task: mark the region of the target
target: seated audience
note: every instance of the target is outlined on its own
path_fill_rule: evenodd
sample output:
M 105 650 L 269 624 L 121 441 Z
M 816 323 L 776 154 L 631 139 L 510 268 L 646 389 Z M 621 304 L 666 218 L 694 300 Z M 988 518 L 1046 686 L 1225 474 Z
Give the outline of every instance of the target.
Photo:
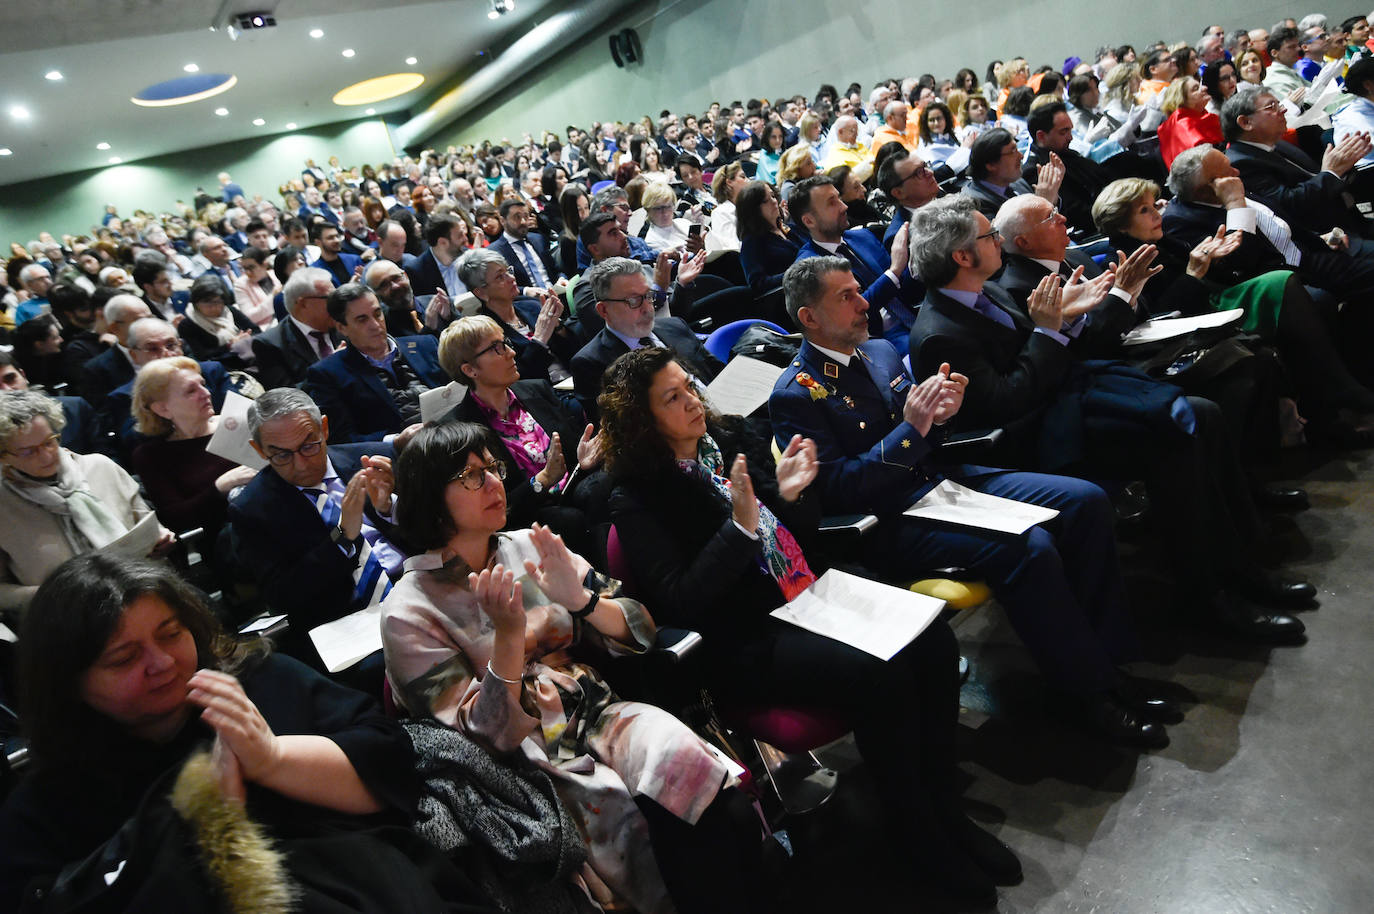
M 1063 165 L 1057 154 L 1051 154 L 1046 163 L 1036 170 L 1034 186 L 1028 178 L 1022 178 L 1022 157 L 1011 134 L 1002 128 L 994 128 L 979 135 L 970 149 L 969 179 L 959 192 L 972 199 L 977 209 L 990 221 L 995 216 L 1002 203 L 1013 196 L 1035 193 L 1055 204 L 1059 198 L 1059 188 L 1064 176 Z
M 336 288 L 346 283 L 353 282 L 358 278 L 362 264 L 361 257 L 343 251 L 343 236 L 339 227 L 335 222 L 316 221 L 310 224 L 312 240 L 320 247 L 320 257 L 311 263 L 311 267 L 322 269 L 329 273 Z
M 1298 390 L 1298 402 L 1314 433 L 1352 444 L 1374 443 L 1374 394 L 1351 375 L 1332 340 L 1327 324 L 1298 274 L 1290 270 L 1276 270 L 1241 280 L 1227 274 L 1226 265 L 1245 237 L 1240 231 L 1226 232 L 1224 224 L 1219 224 L 1215 235 L 1206 236 L 1191 249 L 1178 238 L 1163 231 L 1163 218 L 1155 204 L 1160 191 L 1153 183 L 1138 178 L 1112 181 L 1094 204 L 1094 219 L 1099 230 L 1108 236 L 1114 249 L 1125 250 L 1136 244 L 1156 245 L 1161 272 L 1147 280 L 1143 293 L 1160 306 L 1193 315 L 1239 308 L 1245 312 L 1239 329 L 1275 343 Z
M 417 335 L 395 339 L 388 334 L 381 306 L 373 292 L 360 283 L 348 283 L 331 291 L 326 302 L 329 314 L 348 345 L 307 368 L 304 388 L 332 422 L 336 442 L 391 440 L 404 432 L 398 450 L 418 426 L 420 413 L 419 395 L 446 382 L 437 362 L 437 340 L 431 335 Z
M 962 166 L 957 167 L 959 160 L 952 158 L 958 150 L 965 147 L 965 142 L 956 137 L 954 120 L 949 108 L 943 102 L 933 101 L 921 109 L 918 119 L 918 134 L 920 141 L 915 152 L 920 158 L 933 167 L 946 164 L 956 172 L 964 170 Z
M 584 188 L 578 184 L 568 184 L 559 195 L 559 206 L 562 216 L 562 230 L 558 237 L 558 244 L 556 261 L 559 272 L 571 278 L 579 273 L 576 256 L 577 240 L 583 221 L 590 216 L 590 198 Z
M 1361 57 L 1350 64 L 1345 77 L 1346 89 L 1354 98 L 1331 117 L 1334 130 L 1333 139 L 1337 143 L 1345 141 L 1350 136 L 1361 133 L 1368 134 L 1374 133 L 1374 57 Z M 1374 163 L 1374 148 L 1365 154 L 1360 164 L 1366 167 Z
M 809 144 L 799 143 L 786 150 L 780 160 L 776 182 L 781 200 L 787 200 L 797 182 L 813 176 L 818 172 Z
M 803 240 L 795 230 L 784 221 L 778 193 L 772 185 L 756 179 L 737 191 L 736 202 L 737 231 L 740 242 L 741 263 L 751 290 L 756 297 L 762 297 L 780 288 L 783 272 L 795 261 Z
M 10 339 L 15 359 L 24 370 L 30 382 L 51 390 L 66 386 L 69 380 L 65 370 L 63 355 L 63 340 L 60 323 L 52 313 L 44 313 L 21 324 L 16 328 Z
M 840 195 L 846 206 L 846 213 L 849 224 L 855 226 L 868 226 L 874 223 L 882 223 L 885 218 L 882 212 L 870 202 L 868 189 L 858 175 L 868 173 L 868 164 L 862 164 L 852 169 L 843 165 L 831 169 L 825 173 L 840 191 Z
M 402 263 L 409 275 L 411 289 L 416 296 L 434 295 L 438 289 L 443 289 L 450 300 L 456 300 L 469 291 L 458 276 L 457 261 L 469 248 L 466 221 L 453 214 L 440 214 L 431 218 L 425 232 L 425 238 L 428 249 L 409 265 Z
M 653 250 L 679 252 L 687 249 L 689 244 L 689 232 L 693 223 L 688 219 L 675 217 L 677 197 L 671 187 L 664 183 L 651 183 L 645 187 L 641 201 L 645 217 L 637 233 Z
M 203 275 L 194 281 L 190 291 L 190 303 L 183 320 L 179 322 L 178 333 L 189 354 L 198 361 L 217 361 L 229 369 L 245 369 L 254 362 L 252 338 L 261 332 L 259 327 L 236 307 L 225 303 L 222 283 L 215 276 Z
M 568 365 L 583 341 L 574 329 L 561 323 L 564 306 L 562 297 L 550 289 L 528 289 L 539 294 L 537 298 L 521 297 L 513 267 L 494 249 L 468 251 L 458 263 L 461 280 L 481 302 L 480 313 L 494 320 L 502 327 L 507 343 L 514 352 L 523 376 L 558 383 L 569 376 Z
M 307 368 L 334 353 L 344 341 L 327 309 L 328 294 L 333 290 L 332 277 L 325 271 L 302 266 L 290 275 L 283 285 L 282 295 L 287 317 L 271 328 L 252 338 L 255 367 L 264 388 L 299 386 L 305 379 Z
M 704 634 L 702 674 L 715 699 L 726 703 L 802 705 L 839 712 L 848 722 L 887 809 L 885 825 L 895 834 L 916 836 L 900 843 L 921 876 L 969 900 L 989 901 L 996 896 L 993 884 L 1012 884 L 1020 880 L 1020 866 L 1012 852 L 962 814 L 955 782 L 954 717 L 958 689 L 955 639 L 945 623 L 937 621 L 886 663 L 847 645 L 771 618 L 768 613 L 805 589 L 822 569 L 811 567 L 798 541 L 813 533 L 820 514 L 817 499 L 809 490 L 820 465 L 815 441 L 791 438 L 775 468 L 766 443 L 750 437 L 743 422 L 707 413 L 684 365 L 666 348 L 644 348 L 620 357 L 608 372 L 601 407 L 608 462 L 616 484 L 610 507 L 625 559 L 661 624 L 689 627 Z
M 68 558 L 98 549 L 118 539 L 153 512 L 139 495 L 138 483 L 109 458 L 101 454 L 77 454 L 62 448 L 60 440 L 65 421 L 60 403 L 36 391 L 10 390 L 0 393 L 0 510 L 6 522 L 0 526 L 0 613 L 23 614 L 43 580 Z M 173 533 L 162 526 L 151 554 L 160 555 L 169 551 L 175 540 Z
M 132 405 L 136 431 L 146 439 L 133 450 L 130 466 L 140 478 L 159 519 L 179 533 L 202 527 L 212 539 L 226 522 L 228 493 L 250 481 L 256 472 L 205 450 L 220 421 L 196 360 L 176 355 L 150 363 L 140 371 L 134 383 Z
M 759 824 L 720 760 L 687 726 L 657 707 L 621 701 L 592 664 L 596 659 L 644 653 L 654 642 L 655 625 L 645 609 L 542 525 L 508 531 L 503 463 L 494 458 L 488 430 L 466 423 L 450 423 L 423 429 L 396 460 L 397 515 L 406 540 L 420 550 L 383 604 L 382 630 L 388 681 L 399 705 L 411 714 L 431 717 L 466 734 L 498 757 L 519 754 L 549 774 L 585 839 L 591 868 L 617 895 L 640 910 L 663 910 L 665 887 L 680 912 L 751 911 L 760 853 Z
M 423 332 L 427 323 L 432 320 L 434 328 L 442 327 L 446 320 L 451 319 L 452 308 L 446 294 L 436 290 L 423 314 L 418 310 L 408 275 L 399 265 L 385 259 L 375 259 L 365 269 L 362 278 L 365 285 L 374 292 L 383 308 L 387 330 L 393 336 L 408 336 Z
M 106 332 L 115 338 L 115 343 L 102 353 L 85 362 L 78 386 L 82 397 L 98 409 L 103 409 L 109 393 L 133 380 L 135 372 L 133 356 L 128 346 L 128 330 L 131 325 L 141 319 L 151 317 L 152 313 L 144 301 L 135 296 L 121 293 L 109 298 L 103 309 L 103 318 Z
M 705 248 L 709 256 L 717 252 L 740 251 L 741 243 L 737 228 L 737 196 L 750 180 L 738 163 L 731 163 L 717 168 L 712 179 L 711 192 L 717 203 L 710 213 L 710 228 L 706 237 Z
M 1091 211 L 1092 203 L 1112 177 L 1102 165 L 1070 148 L 1073 138 L 1073 123 L 1063 102 L 1054 102 L 1038 108 L 1027 119 L 1027 130 L 1032 140 L 1029 154 L 1022 169 L 1022 177 L 1028 182 L 1037 181 L 1040 167 L 1052 161 L 1051 156 L 1057 156 L 1063 165 L 1064 173 L 1059 185 L 1058 209 L 1065 215 L 1072 230 L 1077 234 L 1091 234 L 1093 230 Z
M 65 906 L 79 896 L 138 910 L 212 910 L 230 896 L 259 910 L 398 910 L 438 914 L 480 897 L 444 857 L 409 830 L 421 795 L 410 738 L 370 700 L 262 647 L 263 641 L 237 642 L 224 633 L 197 593 L 162 566 L 90 554 L 65 563 L 45 584 L 23 626 L 18 677 L 36 770 L 19 783 L 0 816 L 0 907 Z M 114 890 L 108 860 L 127 861 L 136 834 L 138 852 L 157 856 L 157 866 L 129 866 Z
M 1076 473 L 1093 478 L 1146 480 L 1155 517 L 1169 528 L 1160 532 L 1171 548 L 1174 575 L 1199 615 L 1237 635 L 1271 643 L 1301 643 L 1304 627 L 1297 619 L 1238 600 L 1232 590 L 1268 604 L 1303 604 L 1315 596 L 1310 584 L 1273 579 L 1257 565 L 1264 529 L 1217 405 L 1109 364 L 1095 368 L 1079 363 L 1070 350 L 1059 274 L 1045 277 L 1023 307 L 989 279 L 1002 265 L 1000 235 L 968 200 L 956 196 L 921 209 L 912 227 L 912 259 L 929 289 L 911 333 L 911 362 L 918 376 L 954 364 L 970 379 L 960 415 L 950 421 L 953 430 L 1001 427 L 1005 432 L 993 458 L 1015 466 Z

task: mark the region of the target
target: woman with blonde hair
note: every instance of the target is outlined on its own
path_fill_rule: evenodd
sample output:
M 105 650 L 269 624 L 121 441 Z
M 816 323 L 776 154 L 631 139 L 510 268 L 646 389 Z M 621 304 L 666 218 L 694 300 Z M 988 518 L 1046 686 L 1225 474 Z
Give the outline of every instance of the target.
M 999 92 L 996 108 L 1000 117 L 1003 112 L 1009 95 L 1012 89 L 1026 85 L 1030 77 L 1029 63 L 1023 58 L 1018 57 L 1004 63 L 997 72 Z
M 783 152 L 779 160 L 776 184 L 778 185 L 780 199 L 785 200 L 795 184 L 817 174 L 817 168 L 812 150 L 808 143 L 800 142 Z
M 134 449 L 130 465 L 139 476 L 159 517 L 174 529 L 182 531 L 200 527 L 214 535 L 226 522 L 228 494 L 252 479 L 256 472 L 207 451 L 208 442 L 220 423 L 197 361 L 180 356 L 152 361 L 141 369 L 133 385 L 132 408 L 137 431 L 148 439 Z
M 1171 168 L 1175 158 L 1185 150 L 1205 144 L 1219 146 L 1224 142 L 1219 116 L 1207 110 L 1210 96 L 1207 90 L 1195 76 L 1182 76 L 1173 80 L 1161 96 L 1160 111 L 1167 116 L 1158 129 L 1160 152 L 1166 168 Z

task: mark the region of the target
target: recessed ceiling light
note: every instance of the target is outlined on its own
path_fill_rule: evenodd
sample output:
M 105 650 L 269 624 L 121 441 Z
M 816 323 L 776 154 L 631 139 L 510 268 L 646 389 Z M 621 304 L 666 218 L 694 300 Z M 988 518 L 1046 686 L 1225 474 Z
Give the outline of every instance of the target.
M 7 147 L 0 147 L 0 156 L 9 156 L 13 154 L 11 149 Z
M 252 122 L 254 126 L 264 126 L 266 122 L 264 118 L 255 118 Z
M 183 66 L 184 72 L 191 73 L 195 73 L 199 72 L 199 68 L 197 64 L 193 63 L 189 63 Z
M 366 115 L 373 115 L 376 113 L 374 108 L 368 108 L 364 111 Z
M 294 122 L 290 122 L 285 125 L 287 129 L 292 130 L 296 130 L 298 125 Z
M 19 105 L 10 107 L 9 112 L 12 117 L 18 120 L 25 120 L 30 117 L 30 113 L 28 109 Z
M 97 150 L 104 151 L 109 150 L 111 147 L 108 142 L 101 142 L 96 145 Z
M 341 51 L 342 56 L 348 58 L 352 58 L 355 54 L 355 50 L 351 48 L 346 48 Z
M 318 39 L 324 37 L 324 30 L 317 28 L 310 30 L 309 35 L 311 38 Z
M 109 164 L 122 164 L 122 159 L 118 156 L 113 156 L 109 158 Z
M 412 66 L 416 65 L 418 61 L 416 57 L 412 56 L 405 59 L 405 64 Z
M 491 20 L 495 20 L 500 17 L 500 13 L 497 10 L 493 9 L 488 12 L 487 17 Z
M 64 78 L 62 73 L 57 70 L 52 70 L 45 73 L 45 78 L 50 81 L 60 81 Z
M 224 107 L 216 108 L 214 112 L 217 116 L 227 116 L 230 110 Z

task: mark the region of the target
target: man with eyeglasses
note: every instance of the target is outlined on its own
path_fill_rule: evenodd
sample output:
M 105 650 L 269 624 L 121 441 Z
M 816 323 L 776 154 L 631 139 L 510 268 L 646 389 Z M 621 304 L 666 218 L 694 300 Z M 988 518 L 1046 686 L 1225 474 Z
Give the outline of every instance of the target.
M 1282 138 L 1288 127 L 1283 104 L 1269 88 L 1240 90 L 1222 105 L 1221 119 L 1223 132 L 1229 143 L 1226 155 L 1244 183 L 1247 195 L 1262 202 L 1291 225 L 1325 236 L 1338 226 L 1347 238 L 1331 246 L 1361 256 L 1374 256 L 1374 247 L 1365 243 L 1374 236 L 1374 224 L 1357 210 L 1355 198 L 1350 192 L 1355 165 L 1374 148 L 1367 132 L 1348 132 L 1334 145 L 1327 147 L 1320 164 Z
M 943 364 L 954 365 L 969 378 L 959 415 L 951 420 L 952 430 L 998 428 L 1004 431 L 989 458 L 1005 466 L 1100 479 L 1144 479 L 1149 489 L 1151 510 L 1169 547 L 1180 596 L 1192 603 L 1198 617 L 1237 637 L 1264 643 L 1293 644 L 1303 642 L 1303 624 L 1293 617 L 1241 601 L 1235 592 L 1270 606 L 1303 604 L 1316 594 L 1310 583 L 1274 580 L 1255 563 L 1265 531 L 1219 408 L 1209 400 L 1183 396 L 1179 389 L 1109 363 L 1083 363 L 1069 350 L 1061 278 L 1056 272 L 1042 278 L 1023 310 L 991 278 L 1001 266 L 1002 235 L 964 198 L 953 196 L 922 209 L 913 224 L 911 255 L 929 289 L 912 331 L 911 362 L 916 377 L 931 375 Z
M 656 310 L 666 294 L 653 289 L 640 264 L 632 259 L 616 256 L 602 260 L 588 271 L 581 282 L 589 286 L 595 298 L 597 314 L 605 321 L 604 326 L 573 358 L 570 365 L 575 391 L 589 419 L 595 421 L 598 414 L 596 403 L 605 369 L 625 352 L 651 346 L 660 346 L 674 350 L 692 369 L 695 376 L 703 383 L 709 383 L 725 366 L 707 351 L 690 327 L 678 317 L 656 316 Z
M 1130 255 L 1105 269 L 1088 256 L 1070 251 L 1066 220 L 1052 203 L 1034 195 L 1023 195 L 1004 202 L 993 223 L 1002 240 L 1004 270 L 998 282 L 1019 308 L 1025 309 L 1035 289 L 1046 276 L 1059 275 L 1063 281 L 1064 323 L 1057 329 L 1080 358 L 1119 358 L 1121 336 L 1136 324 L 1142 313 L 1138 308 L 1139 294 L 1150 277 L 1156 253 L 1154 245 L 1141 245 Z
M 170 323 L 154 317 L 146 317 L 133 322 L 128 329 L 127 338 L 130 356 L 136 371 L 156 360 L 183 355 L 181 338 Z M 131 408 L 135 376 L 109 394 L 102 405 L 97 404 L 106 421 L 106 427 L 114 431 L 124 454 L 130 454 L 135 446 L 144 439 L 136 430 Z M 205 361 L 199 363 L 205 386 L 210 391 L 216 413 L 222 408 L 228 391 L 232 389 L 232 382 L 227 372 L 219 362 Z
M 429 334 L 394 338 L 388 333 L 382 308 L 374 293 L 361 283 L 348 283 L 330 292 L 325 306 L 348 345 L 307 369 L 304 388 L 332 421 L 337 441 L 394 440 L 398 451 L 420 427 L 420 394 L 449 382 L 437 361 L 437 339 Z
M 331 444 L 329 420 L 309 396 L 293 387 L 268 390 L 250 405 L 247 418 L 251 445 L 269 463 L 228 503 L 234 563 L 258 586 L 271 610 L 291 617 L 288 652 L 320 665 L 308 636 L 308 629 L 378 602 L 401 573 L 405 556 L 390 539 L 392 498 L 391 445 L 381 442 Z
M 797 255 L 798 261 L 820 256 L 840 256 L 848 260 L 870 306 L 868 314 L 871 336 L 887 339 L 902 354 L 906 353 L 908 331 L 914 318 L 914 308 L 925 292 L 907 270 L 907 232 L 905 227 L 898 229 L 890 253 L 865 229 L 849 229 L 846 206 L 832 180 L 825 176 L 816 176 L 797 183 L 789 197 L 789 214 L 793 222 L 805 226 L 810 236 Z M 907 166 L 914 185 L 922 165 L 908 156 Z
M 981 133 L 970 148 L 969 174 L 970 180 L 961 188 L 960 193 L 971 198 L 980 212 L 991 221 L 1003 203 L 1011 197 L 1027 194 L 1036 194 L 1054 204 L 1058 203 L 1059 190 L 1064 174 L 1063 164 L 1056 153 L 1050 154 L 1048 162 L 1037 169 L 1035 186 L 1022 176 L 1023 160 L 1012 133 L 1002 128 L 994 128 Z
M 884 233 L 883 244 L 889 251 L 898 232 L 907 223 L 914 212 L 940 195 L 940 188 L 933 171 L 929 165 L 910 153 L 902 150 L 887 157 L 877 171 L 877 185 L 896 205 L 893 217 Z

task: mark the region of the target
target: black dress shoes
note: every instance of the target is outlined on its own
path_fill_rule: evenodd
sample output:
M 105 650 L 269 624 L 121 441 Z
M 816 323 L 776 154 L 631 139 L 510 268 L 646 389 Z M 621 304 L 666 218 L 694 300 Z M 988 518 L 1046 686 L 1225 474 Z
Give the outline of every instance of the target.
M 1317 591 L 1313 585 L 1304 581 L 1285 581 L 1263 572 L 1257 571 L 1239 576 L 1233 581 L 1233 587 L 1238 593 L 1255 602 L 1266 606 L 1284 608 L 1298 608 L 1310 606 L 1315 602 Z
M 1008 886 L 1019 884 L 1023 878 L 1021 865 L 1014 852 L 996 837 L 976 824 L 959 809 L 950 809 L 939 817 L 955 844 L 997 885 Z
M 1129 747 L 1152 749 L 1165 748 L 1169 743 L 1169 738 L 1163 725 L 1147 719 L 1113 690 L 1084 697 L 1080 701 L 1082 708 L 1082 722 L 1091 730 L 1114 744 Z
M 1266 486 L 1257 486 L 1252 493 L 1257 505 L 1266 510 L 1278 512 L 1288 512 L 1305 510 L 1311 505 L 1306 491 L 1296 487 Z
M 1184 720 L 1184 713 L 1177 703 L 1152 691 L 1145 682 L 1126 676 L 1113 692 L 1120 702 L 1146 719 L 1156 721 L 1163 724 L 1175 724 Z
M 1298 645 L 1306 642 L 1305 627 L 1300 620 L 1286 614 L 1269 612 L 1249 604 L 1222 591 L 1215 596 L 1210 607 L 1214 623 L 1223 631 L 1250 641 L 1278 645 Z

